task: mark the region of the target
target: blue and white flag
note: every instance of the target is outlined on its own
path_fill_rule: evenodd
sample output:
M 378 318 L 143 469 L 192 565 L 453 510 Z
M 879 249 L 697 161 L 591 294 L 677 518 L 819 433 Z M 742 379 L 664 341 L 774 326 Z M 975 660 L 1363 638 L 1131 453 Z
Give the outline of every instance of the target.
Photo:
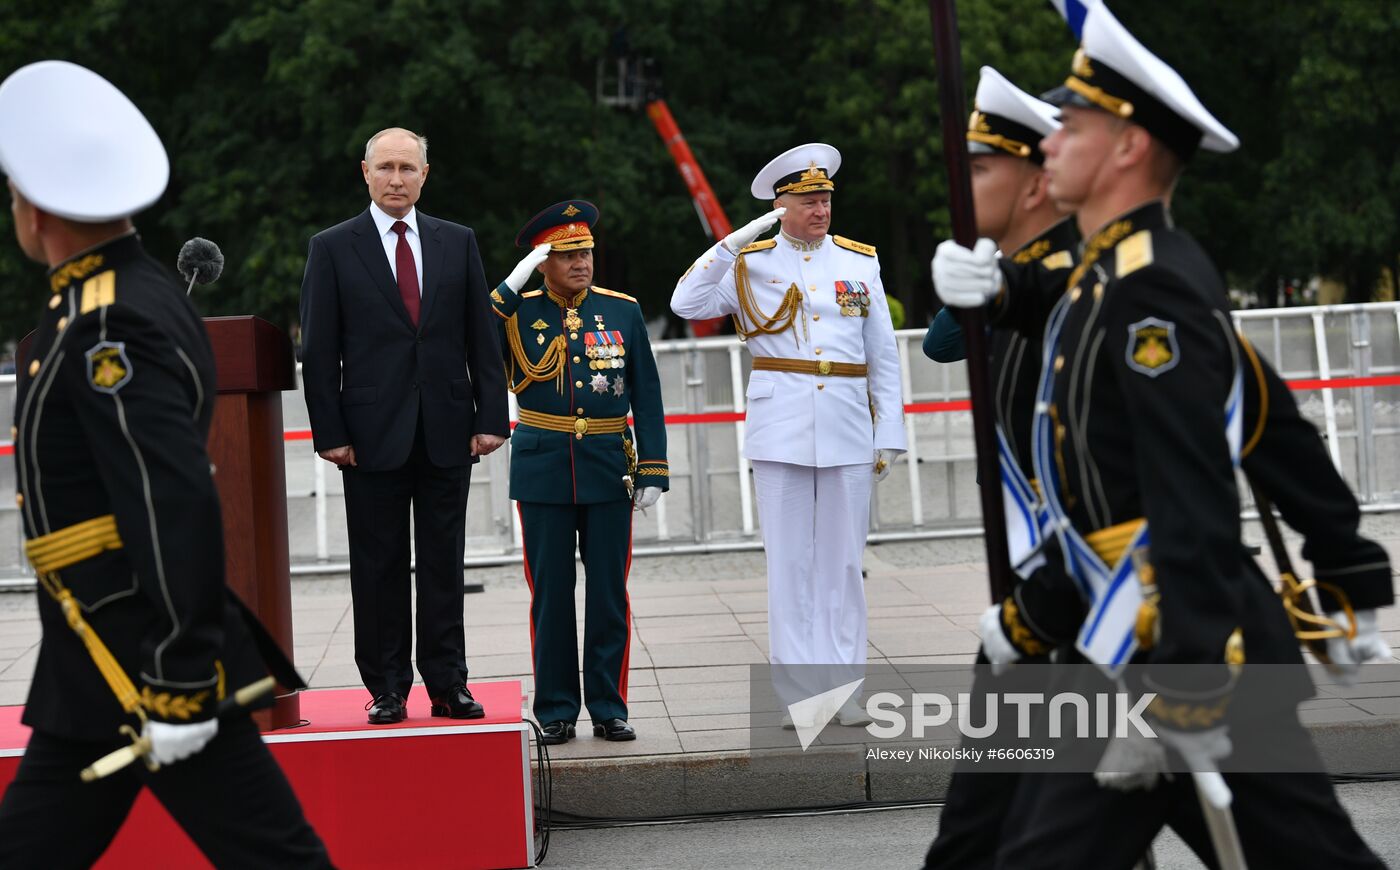
M 1099 0 L 1050 0 L 1056 9 L 1065 19 L 1076 38 L 1081 38 L 1085 19 L 1088 9 Z

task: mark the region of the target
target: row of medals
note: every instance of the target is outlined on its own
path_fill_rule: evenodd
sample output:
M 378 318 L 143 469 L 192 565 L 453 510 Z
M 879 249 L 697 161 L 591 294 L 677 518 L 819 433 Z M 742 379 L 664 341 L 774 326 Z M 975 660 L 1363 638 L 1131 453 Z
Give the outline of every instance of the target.
M 626 352 L 625 347 L 618 345 L 595 345 L 587 348 L 586 353 L 590 359 L 588 368 L 595 370 L 622 369 L 625 365 L 624 357 Z

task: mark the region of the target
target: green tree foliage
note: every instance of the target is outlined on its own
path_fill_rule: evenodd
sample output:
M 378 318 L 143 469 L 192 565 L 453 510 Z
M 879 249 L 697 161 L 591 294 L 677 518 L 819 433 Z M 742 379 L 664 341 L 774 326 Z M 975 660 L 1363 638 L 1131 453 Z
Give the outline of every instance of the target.
M 747 193 L 752 174 L 775 153 L 803 141 L 828 141 L 843 150 L 834 229 L 880 248 L 886 287 L 905 303 L 910 326 L 926 322 L 933 309 L 927 260 L 948 229 L 931 35 L 926 4 L 912 0 L 749 0 L 331 0 L 9 0 L 0 32 L 0 74 L 46 56 L 74 60 L 108 76 L 148 114 L 172 153 L 172 182 L 161 202 L 137 221 L 150 251 L 172 265 L 181 241 L 198 234 L 219 242 L 229 262 L 222 280 L 195 293 L 205 314 L 253 313 L 293 326 L 307 241 L 314 232 L 354 215 L 367 204 L 358 164 L 366 138 L 383 126 L 405 125 L 429 136 L 431 172 L 421 205 L 424 211 L 477 229 L 490 282 L 501 279 L 516 261 L 515 232 L 539 208 L 566 197 L 590 198 L 602 208 L 597 282 L 639 295 L 651 315 L 663 313 L 675 279 L 708 244 L 674 165 L 644 113 L 597 104 L 594 72 L 624 31 L 631 52 L 657 61 L 665 97 L 734 225 L 769 207 Z M 1199 158 L 1180 188 L 1176 211 L 1237 282 L 1271 289 L 1280 278 L 1328 272 L 1362 289 L 1400 251 L 1400 165 L 1394 131 L 1400 114 L 1400 64 L 1386 39 L 1400 27 L 1400 7 L 1386 0 L 1330 0 L 1281 6 L 1268 0 L 1120 3 L 1118 15 L 1194 84 L 1204 100 L 1246 143 L 1240 154 Z M 1062 80 L 1075 43 L 1045 0 L 964 0 L 958 4 L 969 101 L 979 65 L 993 65 L 1030 91 L 1045 90 Z M 16 339 L 32 325 L 43 274 L 11 245 L 8 210 L 0 211 L 0 336 Z

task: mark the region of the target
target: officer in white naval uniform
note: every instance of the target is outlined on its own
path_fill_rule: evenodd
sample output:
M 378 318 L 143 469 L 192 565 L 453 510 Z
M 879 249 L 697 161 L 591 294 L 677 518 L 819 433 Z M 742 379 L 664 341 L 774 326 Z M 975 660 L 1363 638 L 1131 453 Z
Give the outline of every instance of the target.
M 678 283 L 670 306 L 681 317 L 698 320 L 731 314 L 755 361 L 747 390 L 748 408 L 745 453 L 752 462 L 768 567 L 770 654 L 772 665 L 842 665 L 863 669 L 866 660 L 867 624 L 861 565 L 868 527 L 872 482 L 885 478 L 895 457 L 907 449 L 896 343 L 874 246 L 827 234 L 839 152 L 828 144 L 799 145 L 775 158 L 755 177 L 750 191 L 760 200 L 774 200 L 772 212 L 744 226 L 704 253 Z M 869 722 L 852 698 L 838 716 L 843 725 Z M 754 243 L 757 236 L 780 221 L 779 236 Z

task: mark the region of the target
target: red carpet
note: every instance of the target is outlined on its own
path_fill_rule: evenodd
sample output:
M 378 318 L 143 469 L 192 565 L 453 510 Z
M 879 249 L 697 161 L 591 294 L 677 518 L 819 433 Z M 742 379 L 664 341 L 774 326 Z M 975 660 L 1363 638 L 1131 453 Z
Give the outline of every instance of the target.
M 363 689 L 306 691 L 300 696 L 301 713 L 309 724 L 264 735 L 339 868 L 383 867 L 387 845 L 391 845 L 396 867 L 514 868 L 530 866 L 533 858 L 528 726 L 522 720 L 519 682 L 471 683 L 472 694 L 488 711 L 485 719 L 466 721 L 430 717 L 426 691 L 416 686 L 409 698 L 409 719 L 392 726 L 368 726 L 363 706 L 368 697 Z M 97 868 L 151 868 L 150 845 L 158 842 L 165 867 L 202 868 L 210 866 L 149 792 L 143 792 L 120 834 Z M 0 790 L 11 782 L 29 732 L 19 723 L 20 707 L 0 707 Z M 368 794 L 381 794 L 386 773 L 397 783 L 393 800 L 361 798 Z

